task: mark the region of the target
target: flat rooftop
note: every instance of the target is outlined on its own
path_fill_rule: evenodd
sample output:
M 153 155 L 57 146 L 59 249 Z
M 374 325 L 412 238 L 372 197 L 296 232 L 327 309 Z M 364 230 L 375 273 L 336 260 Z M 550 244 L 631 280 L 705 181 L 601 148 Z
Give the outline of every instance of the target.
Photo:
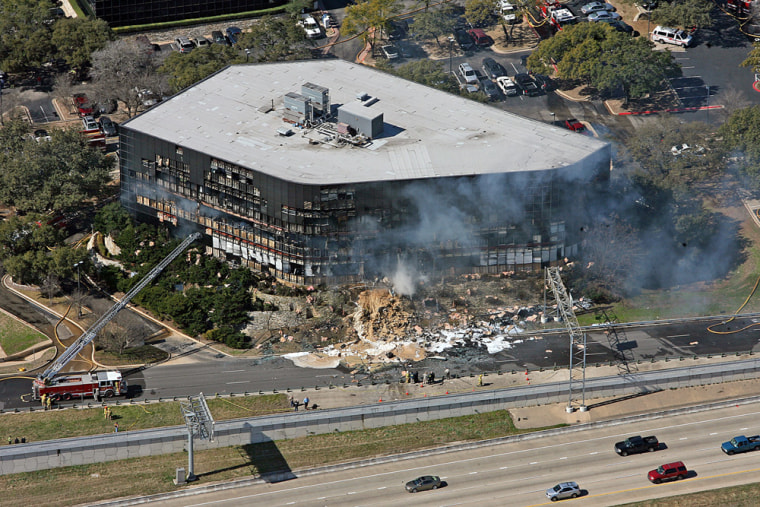
M 124 126 L 219 159 L 297 183 L 317 185 L 464 176 L 492 173 L 538 171 L 573 166 L 580 169 L 609 160 L 608 143 L 558 127 L 522 117 L 497 108 L 402 79 L 370 67 L 341 60 L 315 60 L 309 61 L 235 65 L 226 68 L 126 122 Z M 375 99 L 370 108 L 372 113 L 383 112 L 384 132 L 365 146 L 337 146 L 309 141 L 315 134 L 283 122 L 283 97 L 290 92 L 301 93 L 301 88 L 306 82 L 328 88 L 332 107 L 358 102 L 357 95 L 363 92 Z M 277 133 L 283 127 L 290 127 L 294 134 L 286 137 Z

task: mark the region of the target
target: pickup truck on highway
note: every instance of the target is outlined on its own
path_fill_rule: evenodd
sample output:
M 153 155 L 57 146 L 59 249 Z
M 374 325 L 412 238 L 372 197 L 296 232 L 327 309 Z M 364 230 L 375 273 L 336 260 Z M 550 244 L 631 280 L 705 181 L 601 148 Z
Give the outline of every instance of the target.
M 722 451 L 729 455 L 760 449 L 760 437 L 759 435 L 748 437 L 741 435 L 733 438 L 729 441 L 723 443 L 721 446 Z
M 633 436 L 621 442 L 617 442 L 615 445 L 615 450 L 619 455 L 624 456 L 631 454 L 646 452 L 646 451 L 653 452 L 659 448 L 659 444 L 658 439 L 654 436 L 643 437 L 639 436 Z

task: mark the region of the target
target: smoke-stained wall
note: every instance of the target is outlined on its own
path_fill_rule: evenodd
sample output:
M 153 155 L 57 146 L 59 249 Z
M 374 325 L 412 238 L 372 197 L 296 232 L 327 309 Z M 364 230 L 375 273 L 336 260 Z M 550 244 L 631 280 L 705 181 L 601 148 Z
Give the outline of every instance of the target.
M 504 173 L 472 176 L 333 185 L 305 185 L 291 182 L 138 132 L 125 125 L 120 132 L 121 203 L 138 219 L 182 230 L 179 235 L 195 230 L 202 232 L 210 254 L 237 261 L 294 283 L 339 283 L 393 275 L 401 264 L 412 277 L 442 272 L 497 272 L 507 270 L 535 270 L 578 252 L 581 227 L 587 222 L 587 203 L 607 180 L 609 172 L 609 147 L 571 166 L 543 171 L 520 172 L 506 166 Z

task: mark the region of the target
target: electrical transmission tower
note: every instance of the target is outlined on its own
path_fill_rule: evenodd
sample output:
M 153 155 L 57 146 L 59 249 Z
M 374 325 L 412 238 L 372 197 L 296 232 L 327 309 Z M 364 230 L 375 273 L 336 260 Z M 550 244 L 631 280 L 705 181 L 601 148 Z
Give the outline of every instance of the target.
M 570 339 L 569 368 L 569 391 L 568 404 L 566 408 L 567 413 L 573 412 L 576 404 L 581 411 L 586 411 L 585 396 L 586 337 L 586 335 L 581 329 L 573 309 L 573 302 L 565 287 L 560 275 L 559 267 L 547 267 L 545 273 L 545 294 L 544 315 L 546 315 L 546 304 L 547 294 L 552 296 L 556 305 L 557 316 L 566 326 Z

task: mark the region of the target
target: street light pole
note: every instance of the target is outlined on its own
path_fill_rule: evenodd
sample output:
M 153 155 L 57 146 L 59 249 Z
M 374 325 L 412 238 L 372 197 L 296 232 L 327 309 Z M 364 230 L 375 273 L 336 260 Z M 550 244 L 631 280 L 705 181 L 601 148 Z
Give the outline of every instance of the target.
M 709 123 L 709 103 L 710 91 L 710 87 L 708 84 L 706 87 L 707 94 L 706 97 L 706 115 L 707 123 Z
M 73 266 L 77 268 L 77 294 L 78 314 L 78 318 L 81 318 L 82 314 L 81 313 L 81 297 L 82 297 L 80 289 L 80 267 L 84 261 L 79 261 Z
M 449 36 L 448 38 L 449 44 L 449 74 L 453 73 L 452 62 L 452 51 L 453 37 Z
M 249 60 L 250 50 L 251 49 L 247 48 L 245 50 L 246 58 L 246 62 L 247 64 Z

